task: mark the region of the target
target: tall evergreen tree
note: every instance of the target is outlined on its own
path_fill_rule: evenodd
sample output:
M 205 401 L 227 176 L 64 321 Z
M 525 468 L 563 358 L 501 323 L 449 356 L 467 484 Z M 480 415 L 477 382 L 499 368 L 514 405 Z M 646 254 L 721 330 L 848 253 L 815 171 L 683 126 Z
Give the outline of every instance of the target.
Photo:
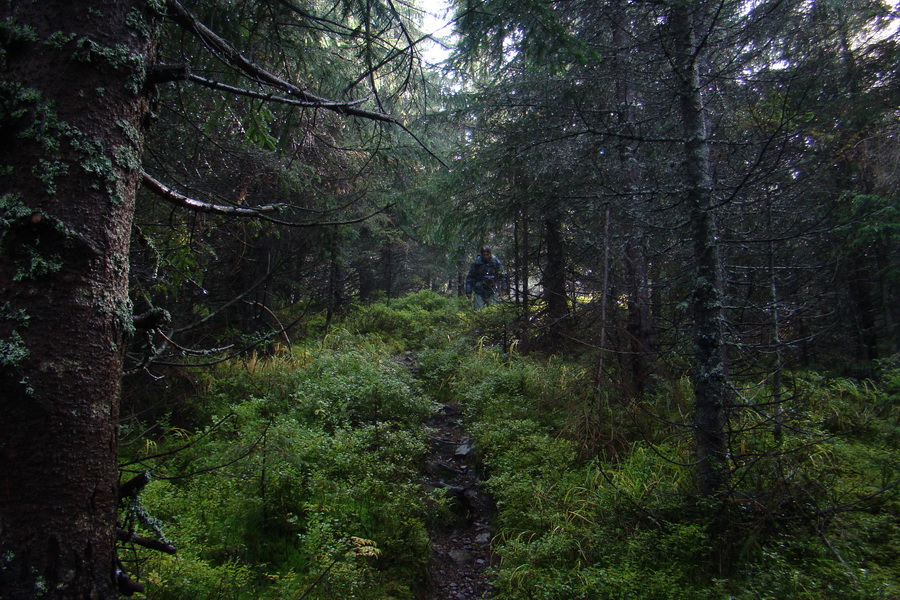
M 271 219 L 278 204 L 252 203 L 261 186 L 238 180 L 227 193 L 194 198 L 178 190 L 185 179 L 206 167 L 203 159 L 190 154 L 211 148 L 202 142 L 226 133 L 242 133 L 249 145 L 271 151 L 283 144 L 285 163 L 307 161 L 299 176 L 314 179 L 317 163 L 304 153 L 303 136 L 320 136 L 324 144 L 340 140 L 348 118 L 392 126 L 398 122 L 386 114 L 413 81 L 417 42 L 407 25 L 413 8 L 400 13 L 391 2 L 339 2 L 318 14 L 292 2 L 196 3 L 191 10 L 178 1 L 11 1 L 1 5 L 0 126 L 6 141 L 0 150 L 0 178 L 4 190 L 0 207 L 0 286 L 4 291 L 0 325 L 0 379 L 4 388 L 0 403 L 0 598 L 113 598 L 131 585 L 115 561 L 115 524 L 118 495 L 116 460 L 120 380 L 129 334 L 147 321 L 133 317 L 128 291 L 130 233 L 139 183 L 167 203 L 207 215 Z M 167 138 L 172 154 L 145 152 L 146 131 L 158 102 L 153 89 L 178 81 L 245 101 L 231 105 L 221 97 L 167 96 L 164 103 L 198 134 Z M 311 67 L 334 55 L 363 67 L 340 82 L 308 79 L 329 72 Z M 255 154 L 219 145 L 208 159 L 229 171 L 230 161 Z M 286 107 L 285 132 L 267 106 Z M 374 98 L 367 108 L 354 99 L 362 88 Z M 196 116 L 212 109 L 218 111 L 210 124 L 200 123 Z M 387 136 L 377 128 L 368 135 L 376 148 Z M 257 251 L 271 267 L 275 259 L 263 243 Z M 335 94 L 331 99 L 312 92 L 314 86 Z M 279 49 L 290 48 L 292 63 Z M 218 24 L 221 34 L 205 23 Z

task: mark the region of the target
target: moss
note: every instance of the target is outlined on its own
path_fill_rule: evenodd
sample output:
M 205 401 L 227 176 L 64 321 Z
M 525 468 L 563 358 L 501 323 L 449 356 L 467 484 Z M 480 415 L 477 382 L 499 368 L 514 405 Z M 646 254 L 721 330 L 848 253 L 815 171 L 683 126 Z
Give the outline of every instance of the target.
M 6 230 L 15 222 L 23 218 L 29 217 L 34 211 L 26 206 L 17 195 L 8 193 L 0 196 L 0 230 L 0 241 L 1 243 Z
M 121 326 L 123 334 L 130 337 L 135 334 L 133 305 L 130 298 L 126 296 L 121 302 L 116 303 L 115 311 L 115 315 Z
M 44 159 L 40 159 L 38 164 L 33 169 L 33 173 L 37 179 L 41 181 L 48 195 L 55 195 L 57 190 L 56 185 L 57 178 L 66 175 L 68 171 L 68 165 L 59 161 L 53 161 Z
M 117 70 L 123 70 L 131 73 L 126 83 L 126 89 L 137 96 L 143 88 L 147 75 L 147 62 L 145 57 L 141 54 L 133 51 L 131 47 L 120 43 L 112 47 L 99 44 L 88 38 L 82 38 L 77 41 L 76 48 L 72 55 L 74 60 L 84 63 L 104 62 Z
M 125 183 L 122 179 L 121 170 L 134 171 L 141 169 L 140 158 L 136 148 L 140 148 L 142 136 L 137 128 L 121 120 L 118 124 L 130 143 L 114 148 L 105 147 L 101 140 L 92 139 L 83 132 L 61 119 L 52 102 L 45 100 L 40 90 L 24 86 L 19 82 L 0 81 L 0 122 L 13 131 L 16 139 L 38 143 L 45 158 L 33 167 L 31 174 L 38 180 L 48 195 L 56 194 L 59 178 L 71 172 L 74 165 L 52 159 L 68 144 L 82 156 L 77 163 L 85 172 L 98 178 L 92 189 L 106 192 L 114 204 L 120 203 L 126 195 Z M 61 31 L 57 31 L 42 41 L 44 45 L 61 50 L 68 48 L 74 61 L 108 66 L 115 70 L 127 73 L 126 88 L 135 95 L 143 90 L 147 74 L 147 61 L 145 56 L 124 44 L 105 46 L 90 39 Z M 36 34 L 28 27 L 18 27 L 11 19 L 0 23 L 0 43 L 4 49 L 15 40 L 38 41 Z M 128 15 L 127 26 L 150 34 L 148 20 L 136 11 Z M 100 98 L 108 93 L 108 89 L 98 87 L 93 90 Z
M 9 302 L 5 302 L 0 308 L 0 321 L 12 322 L 13 328 L 10 334 L 7 338 L 0 340 L 0 366 L 5 367 L 16 366 L 26 359 L 29 354 L 27 347 L 18 329 L 24 327 L 28 326 L 29 318 L 28 314 L 23 310 L 13 308 Z
M 32 279 L 59 272 L 64 266 L 64 257 L 70 261 L 77 256 L 89 255 L 95 256 L 99 253 L 86 238 L 68 227 L 60 220 L 29 207 L 16 194 L 6 194 L 0 197 L 0 251 L 6 254 L 20 267 L 13 277 L 14 282 Z M 5 314 L 0 311 L 0 319 Z
M 28 357 L 29 352 L 19 332 L 14 330 L 9 337 L 0 341 L 0 367 L 13 367 L 22 363 Z
M 132 9 L 126 17 L 126 26 L 138 32 L 143 38 L 148 39 L 152 34 L 152 27 L 142 13 L 136 9 Z
M 147 8 L 150 13 L 158 17 L 162 17 L 166 15 L 166 9 L 165 0 L 150 0 L 147 4 Z
M 8 125 L 20 125 L 16 136 L 21 140 L 33 140 L 40 144 L 45 154 L 53 154 L 59 150 L 63 140 L 74 135 L 74 129 L 58 116 L 52 103 L 44 100 L 40 90 L 23 86 L 20 82 L 0 82 L 0 121 Z
M 65 33 L 61 31 L 57 31 L 44 41 L 44 45 L 57 49 L 61 49 L 77 39 L 77 35 L 73 33 Z
M 15 309 L 8 301 L 1 305 L 0 306 L 0 320 L 10 321 L 15 323 L 18 325 L 27 325 L 29 318 L 25 310 L 19 309 Z
M 131 171 L 137 171 L 141 169 L 141 160 L 134 148 L 129 146 L 117 146 L 114 151 L 115 161 L 117 165 L 124 169 Z
M 28 115 L 33 106 L 41 100 L 42 94 L 39 90 L 32 88 L 27 88 L 18 82 L 0 81 L 0 120 L 5 121 L 16 121 L 23 118 Z
M 24 242 L 18 238 L 8 243 L 15 249 L 14 258 L 19 266 L 19 270 L 13 276 L 14 281 L 20 281 L 58 272 L 62 267 L 62 256 L 55 252 L 45 252 L 41 245 L 40 237 L 36 237 Z M 7 253 L 6 243 L 11 233 L 18 233 L 30 225 L 34 225 L 42 220 L 42 216 L 38 216 L 37 221 L 34 220 L 36 214 L 34 210 L 23 203 L 19 197 L 13 194 L 4 194 L 0 199 L 0 249 Z M 61 233 L 68 235 L 67 230 L 56 228 Z M 0 318 L 6 318 L 5 312 L 0 311 Z
M 83 137 L 72 141 L 74 147 L 82 153 L 83 158 L 80 165 L 87 173 L 98 176 L 101 181 L 105 183 L 105 190 L 114 204 L 121 202 L 122 198 L 122 191 L 119 186 L 120 177 L 115 162 L 105 151 L 101 141 L 88 139 Z M 100 190 L 100 182 L 91 186 L 96 190 Z
M 0 22 L 0 43 L 4 46 L 8 46 L 18 41 L 23 41 L 32 42 L 37 41 L 38 36 L 34 28 L 29 25 L 18 23 L 13 17 L 10 17 Z
M 33 27 L 19 23 L 11 17 L 0 21 L 0 67 L 5 63 L 8 52 L 13 52 L 18 46 L 37 41 L 39 37 Z
M 63 260 L 61 255 L 57 253 L 53 253 L 45 254 L 40 247 L 40 240 L 25 246 L 19 250 L 26 255 L 27 259 L 24 264 L 20 264 L 20 270 L 14 274 L 13 281 L 19 282 L 28 279 L 34 279 L 59 272 L 63 266 Z
M 139 129 L 129 122 L 124 120 L 118 120 L 117 123 L 119 127 L 136 147 L 140 146 L 142 142 L 142 137 Z
M 37 576 L 35 580 L 35 591 L 38 595 L 38 597 L 44 597 L 48 592 L 48 586 L 44 577 L 42 576 Z

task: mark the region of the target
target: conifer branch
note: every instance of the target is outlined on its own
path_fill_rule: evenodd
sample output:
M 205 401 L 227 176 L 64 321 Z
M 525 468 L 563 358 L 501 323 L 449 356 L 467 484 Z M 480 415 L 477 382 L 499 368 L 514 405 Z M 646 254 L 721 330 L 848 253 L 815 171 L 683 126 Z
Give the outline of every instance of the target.
M 274 87 L 305 102 L 345 115 L 354 116 L 387 123 L 396 124 L 397 120 L 392 116 L 377 112 L 361 109 L 351 104 L 336 102 L 316 95 L 290 82 L 250 60 L 244 56 L 228 42 L 203 24 L 177 0 L 166 0 L 166 5 L 169 10 L 169 17 L 199 39 L 212 52 L 227 64 L 262 84 Z

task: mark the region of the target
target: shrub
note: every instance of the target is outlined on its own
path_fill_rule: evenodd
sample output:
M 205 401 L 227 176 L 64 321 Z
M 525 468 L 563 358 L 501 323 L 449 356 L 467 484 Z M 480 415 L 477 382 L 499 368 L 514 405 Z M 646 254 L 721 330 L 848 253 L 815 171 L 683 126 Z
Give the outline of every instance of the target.
M 458 321 L 460 305 L 458 299 L 445 297 L 429 291 L 425 290 L 397 299 L 385 300 L 356 310 L 345 320 L 344 327 L 358 335 L 377 335 L 387 337 L 400 349 L 421 347 L 426 339 L 437 332 L 447 330 Z
M 209 425 L 184 433 L 181 440 L 156 441 L 157 460 L 143 459 L 159 476 L 143 491 L 143 507 L 165 525 L 164 532 L 181 551 L 176 558 L 137 553 L 140 561 L 147 561 L 144 573 L 155 597 L 233 598 L 306 597 L 410 598 L 424 580 L 428 541 L 423 522 L 429 517 L 420 489 L 419 463 L 426 449 L 422 424 L 432 412 L 431 401 L 417 390 L 407 369 L 395 361 L 388 345 L 378 342 L 357 343 L 339 334 L 326 342 L 295 347 L 291 352 L 262 359 L 254 356 L 219 368 L 209 375 L 208 395 L 197 402 L 207 407 Z M 146 536 L 156 534 L 130 516 L 125 520 Z

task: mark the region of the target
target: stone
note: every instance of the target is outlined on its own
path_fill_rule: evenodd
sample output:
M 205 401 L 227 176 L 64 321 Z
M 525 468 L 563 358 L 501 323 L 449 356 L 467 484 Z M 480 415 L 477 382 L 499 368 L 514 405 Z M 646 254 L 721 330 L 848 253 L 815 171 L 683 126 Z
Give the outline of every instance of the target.
M 470 439 L 465 439 L 462 443 L 458 445 L 455 451 L 455 457 L 464 457 L 471 453 L 474 449 L 474 445 Z
M 458 564 L 461 565 L 472 562 L 473 558 L 472 554 L 464 550 L 454 549 L 449 552 L 449 555 L 452 560 Z

